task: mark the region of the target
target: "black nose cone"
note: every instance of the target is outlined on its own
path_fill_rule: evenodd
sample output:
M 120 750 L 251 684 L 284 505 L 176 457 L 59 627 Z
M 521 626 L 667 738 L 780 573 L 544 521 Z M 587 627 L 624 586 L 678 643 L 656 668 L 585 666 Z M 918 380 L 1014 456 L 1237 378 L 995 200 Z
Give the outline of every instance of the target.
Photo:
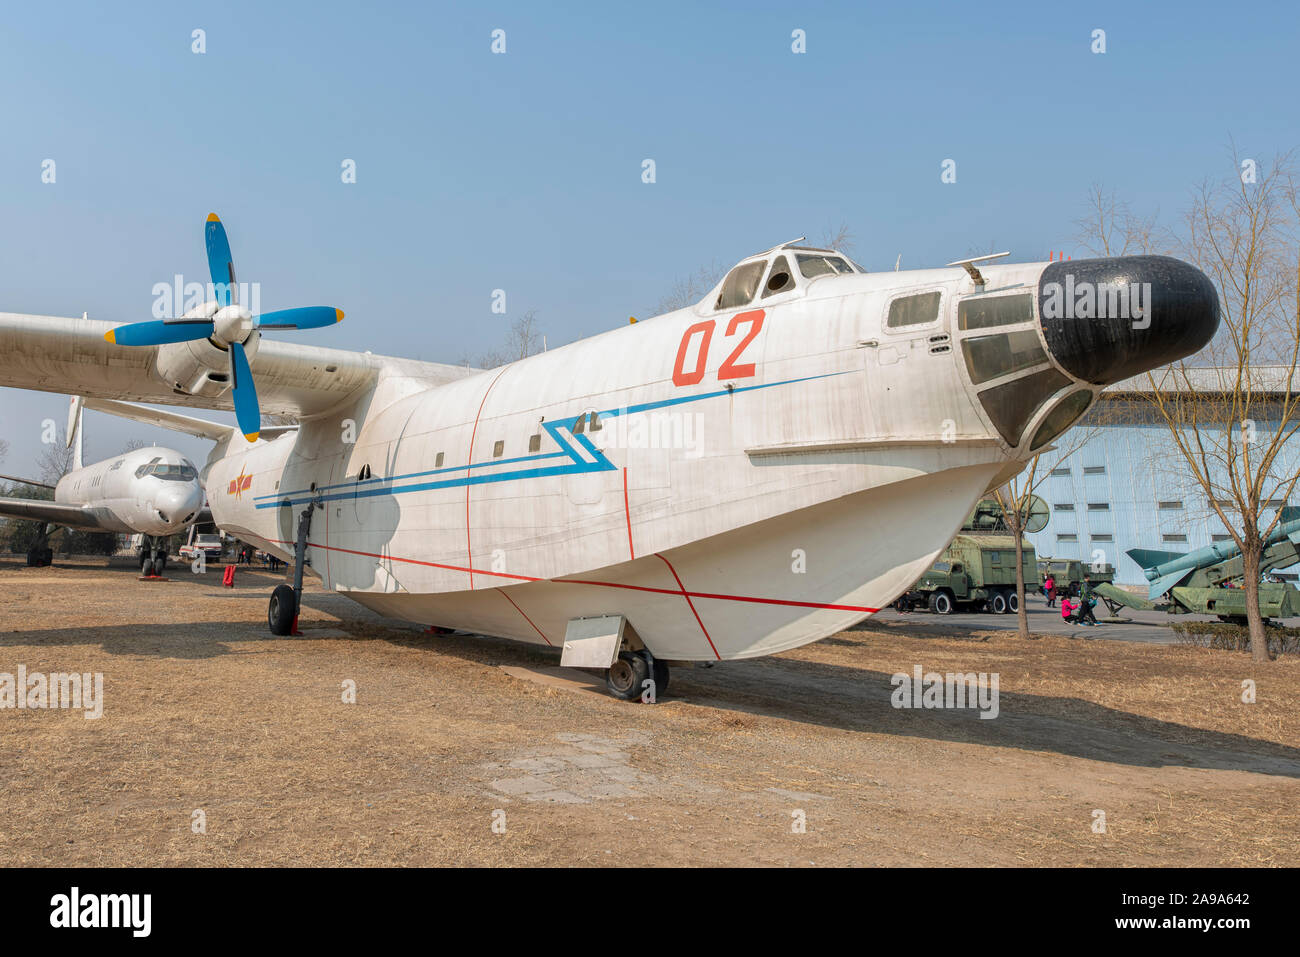
M 1208 343 L 1218 327 L 1218 298 L 1212 283 L 1200 270 L 1178 259 L 1161 256 L 1134 256 L 1063 261 L 1050 264 L 1040 276 L 1038 287 L 1040 319 L 1047 345 L 1054 358 L 1071 374 L 1092 384 L 1107 385 L 1196 353 Z

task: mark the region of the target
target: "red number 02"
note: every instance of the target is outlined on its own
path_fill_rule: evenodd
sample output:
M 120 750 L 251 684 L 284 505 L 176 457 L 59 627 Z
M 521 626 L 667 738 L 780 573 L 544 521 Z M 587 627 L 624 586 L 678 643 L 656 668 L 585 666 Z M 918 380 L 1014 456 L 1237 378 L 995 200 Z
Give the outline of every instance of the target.
M 698 384 L 703 379 L 715 324 L 714 320 L 707 320 L 692 325 L 686 329 L 678 348 L 673 373 L 673 384 L 681 386 Z M 760 332 L 765 314 L 764 310 L 749 311 L 732 316 L 724 336 L 728 338 L 735 334 L 740 323 L 749 323 L 750 327 L 748 332 L 718 369 L 718 380 L 752 377 L 756 371 L 755 363 L 738 363 L 741 354 Z M 686 358 L 691 343 L 696 334 L 702 334 L 694 368 L 688 372 L 685 368 Z

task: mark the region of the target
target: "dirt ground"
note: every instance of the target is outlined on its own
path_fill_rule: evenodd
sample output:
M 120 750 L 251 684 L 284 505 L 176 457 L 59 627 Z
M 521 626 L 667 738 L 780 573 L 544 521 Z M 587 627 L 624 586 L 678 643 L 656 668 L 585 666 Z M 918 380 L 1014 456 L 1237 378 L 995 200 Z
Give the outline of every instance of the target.
M 272 639 L 265 628 L 266 600 L 277 576 L 239 569 L 234 590 L 221 587 L 219 569 L 197 577 L 183 567 L 166 583 L 141 582 L 126 564 L 86 559 L 43 570 L 0 559 L 0 673 L 103 672 L 103 718 L 66 710 L 0 709 L 0 859 L 12 865 L 1295 865 L 1300 857 L 1300 659 L 1255 666 L 1245 654 L 1058 636 L 1022 641 L 1012 633 L 945 635 L 940 629 L 871 622 L 791 653 L 704 669 L 674 668 L 669 694 L 653 706 L 513 677 L 503 666 L 547 668 L 559 654 L 504 640 L 436 635 L 376 617 L 342 597 L 310 589 L 300 638 Z M 998 673 L 999 715 L 990 721 L 973 710 L 910 710 L 891 707 L 891 674 L 924 670 Z M 1241 702 L 1246 679 L 1256 682 L 1256 702 Z M 344 683 L 355 682 L 355 703 L 344 702 Z

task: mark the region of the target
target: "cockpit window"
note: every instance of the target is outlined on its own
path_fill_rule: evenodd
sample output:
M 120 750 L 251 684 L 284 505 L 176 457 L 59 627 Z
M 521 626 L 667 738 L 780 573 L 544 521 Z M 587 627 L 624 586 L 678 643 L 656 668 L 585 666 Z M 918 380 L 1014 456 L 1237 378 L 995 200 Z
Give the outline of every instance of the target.
M 1008 295 L 988 298 L 974 297 L 963 300 L 959 306 L 959 329 L 964 330 L 972 330 L 1032 321 L 1034 318 L 1031 294 Z
M 887 321 L 887 328 L 897 328 L 934 322 L 938 320 L 941 293 L 936 291 L 897 298 L 890 303 Z
M 161 456 L 151 458 L 150 462 L 140 466 L 135 471 L 135 477 L 140 478 L 147 474 L 151 471 L 152 467 L 161 461 Z
M 786 255 L 777 257 L 773 262 L 763 293 L 763 298 L 793 290 L 795 284 Z
M 141 466 L 136 472 L 136 477 L 142 477 L 150 475 L 165 481 L 192 481 L 197 478 L 197 470 L 189 464 L 150 464 L 145 466 Z
M 714 309 L 721 310 L 735 308 L 747 305 L 753 301 L 767 265 L 766 259 L 740 264 L 730 272 L 724 282 Z
M 797 254 L 796 259 L 803 277 L 810 279 L 823 275 L 834 274 L 852 274 L 854 270 L 845 259 L 839 256 L 830 254 Z
M 1048 358 L 1039 343 L 1037 332 L 1033 330 L 1023 330 L 1009 333 L 970 337 L 962 340 L 962 349 L 972 382 L 977 384 L 1046 362 Z
M 993 424 L 1009 445 L 1018 446 L 1021 433 L 1035 412 L 1053 395 L 1071 382 L 1068 378 L 1054 369 L 1049 368 L 987 389 L 979 394 L 980 401 Z

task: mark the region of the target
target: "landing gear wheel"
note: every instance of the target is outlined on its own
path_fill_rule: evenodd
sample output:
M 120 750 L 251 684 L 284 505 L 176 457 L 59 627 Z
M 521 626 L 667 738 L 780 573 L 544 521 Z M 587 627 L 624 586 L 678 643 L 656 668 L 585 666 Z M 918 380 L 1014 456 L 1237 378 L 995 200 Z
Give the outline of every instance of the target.
M 1019 609 L 1019 599 L 1017 593 L 1013 591 L 1006 595 L 1007 612 L 1013 614 L 1018 613 Z
M 167 564 L 167 555 L 164 549 L 158 549 L 154 555 L 154 574 L 161 576 Z
M 141 575 L 145 577 L 150 577 L 153 573 L 154 560 L 147 551 L 140 556 L 140 567 Z
M 945 615 L 951 614 L 954 608 L 952 598 L 945 592 L 935 592 L 930 595 L 928 604 L 931 612 L 936 614 Z
M 990 600 L 990 605 L 991 611 L 995 614 L 1006 614 L 1008 606 L 1007 597 L 1003 592 L 996 592 Z
M 35 547 L 28 549 L 26 560 L 27 567 L 47 567 L 52 563 L 53 551 L 48 548 Z
M 294 622 L 296 601 L 293 587 L 286 584 L 280 584 L 273 590 L 268 607 L 268 622 L 271 633 L 278 636 L 286 636 L 291 634 Z
M 607 673 L 606 680 L 608 690 L 616 698 L 627 701 L 637 700 L 642 692 L 642 683 L 649 675 L 649 668 L 645 659 L 640 655 L 629 652 L 621 652 Z
M 667 664 L 659 659 L 655 659 L 652 671 L 653 680 L 655 685 L 655 694 L 656 700 L 664 696 L 669 686 L 669 668 Z

